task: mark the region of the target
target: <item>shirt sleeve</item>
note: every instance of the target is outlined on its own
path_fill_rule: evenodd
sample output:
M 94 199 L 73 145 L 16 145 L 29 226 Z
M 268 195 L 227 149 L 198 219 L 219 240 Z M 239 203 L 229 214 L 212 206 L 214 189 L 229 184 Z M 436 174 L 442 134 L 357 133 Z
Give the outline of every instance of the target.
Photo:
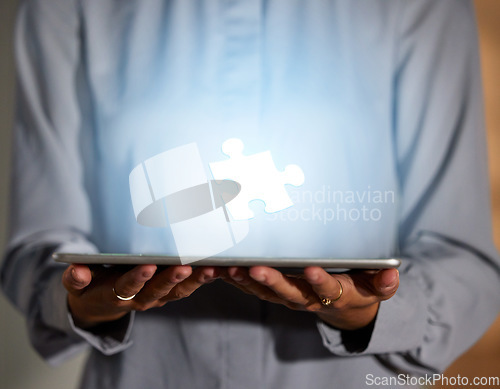
M 377 359 L 392 370 L 417 374 L 442 371 L 481 336 L 498 314 L 500 307 L 500 260 L 492 240 L 490 202 L 478 47 L 472 3 L 464 0 L 399 2 L 402 6 L 394 76 L 394 136 L 401 197 L 399 236 L 400 255 L 404 258 L 400 271 L 400 288 L 392 299 L 382 302 L 371 333 L 364 344 L 351 344 L 345 340 L 354 338 L 323 323 L 318 324 L 325 346 L 337 355 L 353 355 L 374 354 Z
M 1 270 L 2 287 L 9 298 L 27 318 L 31 341 L 36 350 L 50 362 L 56 363 L 87 346 L 85 340 L 105 353 L 117 352 L 128 345 L 132 319 L 130 315 L 118 323 L 115 329 L 90 333 L 76 328 L 73 324 L 67 308 L 67 295 L 62 285 L 61 276 L 65 266 L 52 260 L 51 255 L 54 251 L 92 253 L 99 251 L 87 238 L 92 227 L 90 206 L 85 189 L 85 177 L 81 156 L 80 135 L 84 120 L 89 119 L 82 111 L 78 87 L 83 78 L 81 55 L 79 14 L 76 1 L 58 0 L 26 0 L 20 4 L 15 36 L 17 72 L 17 107 L 13 140 L 13 156 L 11 178 L 10 236 Z

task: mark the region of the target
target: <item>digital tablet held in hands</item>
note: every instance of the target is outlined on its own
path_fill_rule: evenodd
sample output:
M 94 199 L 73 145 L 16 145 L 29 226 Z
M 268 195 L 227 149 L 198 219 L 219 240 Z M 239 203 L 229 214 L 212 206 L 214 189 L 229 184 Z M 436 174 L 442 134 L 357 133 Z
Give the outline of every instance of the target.
M 176 265 L 189 264 L 195 266 L 265 266 L 281 268 L 302 268 L 310 266 L 318 266 L 327 269 L 379 269 L 396 268 L 400 266 L 401 260 L 397 258 L 289 258 L 243 257 L 210 257 L 202 259 L 197 259 L 181 258 L 177 256 L 141 254 L 90 254 L 68 253 L 54 253 L 53 258 L 58 262 L 88 264 L 127 265 L 149 264 L 164 265 Z

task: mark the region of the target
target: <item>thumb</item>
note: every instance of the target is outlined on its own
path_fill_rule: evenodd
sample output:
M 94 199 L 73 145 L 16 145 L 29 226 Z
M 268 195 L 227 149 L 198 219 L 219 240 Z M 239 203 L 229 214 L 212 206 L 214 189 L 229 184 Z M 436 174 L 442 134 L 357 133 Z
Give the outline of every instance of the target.
M 90 270 L 88 266 L 84 265 L 75 264 L 71 264 L 64 272 L 62 278 L 63 285 L 69 293 L 74 295 L 78 295 L 82 294 L 84 290 L 90 283 L 92 279 L 92 275 Z
M 390 298 L 396 293 L 399 286 L 399 273 L 397 269 L 386 269 L 382 270 L 376 274 L 373 281 L 373 285 L 377 293 L 383 301 Z

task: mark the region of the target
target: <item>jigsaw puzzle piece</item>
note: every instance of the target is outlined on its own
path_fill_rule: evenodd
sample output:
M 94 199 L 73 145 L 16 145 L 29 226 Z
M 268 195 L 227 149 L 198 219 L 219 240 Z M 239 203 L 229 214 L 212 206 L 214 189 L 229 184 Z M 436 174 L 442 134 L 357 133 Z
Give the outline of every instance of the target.
M 254 217 L 254 213 L 248 206 L 249 202 L 256 200 L 261 200 L 266 204 L 265 211 L 272 214 L 294 205 L 283 185 L 301 186 L 304 181 L 304 175 L 302 169 L 296 165 L 288 165 L 283 172 L 277 170 L 269 150 L 247 156 L 243 155 L 244 143 L 239 139 L 234 138 L 225 141 L 222 147 L 223 152 L 230 157 L 227 161 L 209 163 L 214 179 L 219 180 L 230 179 L 241 184 L 241 192 L 226 206 L 234 220 L 247 220 Z
M 232 138 L 227 140 L 223 143 L 222 148 L 223 153 L 230 157 L 243 157 L 243 154 L 244 144 L 240 139 L 236 138 Z
M 271 190 L 267 190 L 265 194 L 265 198 L 261 199 L 266 203 L 265 211 L 268 213 L 274 213 L 285 209 L 293 205 L 292 201 L 286 190 L 284 185 L 288 185 L 299 186 L 303 184 L 305 179 L 302 169 L 296 165 L 286 165 L 284 172 L 278 172 L 278 174 L 272 177 L 272 182 L 266 183 Z

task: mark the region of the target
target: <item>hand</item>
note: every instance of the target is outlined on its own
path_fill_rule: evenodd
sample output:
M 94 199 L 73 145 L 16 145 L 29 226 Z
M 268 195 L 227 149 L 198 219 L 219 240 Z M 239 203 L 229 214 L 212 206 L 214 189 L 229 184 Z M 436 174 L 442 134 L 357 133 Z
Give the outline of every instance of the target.
M 133 310 L 142 311 L 156 307 L 160 307 L 168 302 L 181 299 L 188 296 L 201 286 L 214 280 L 217 276 L 217 270 L 213 267 L 200 267 L 193 270 L 189 265 L 168 267 L 161 271 L 157 271 L 156 265 L 140 265 L 135 267 L 123 274 L 112 268 L 102 268 L 94 274 L 87 265 L 72 264 L 67 268 L 62 277 L 62 282 L 68 293 L 68 302 L 70 310 L 76 325 L 82 328 L 88 328 L 103 322 L 117 320 Z M 128 301 L 121 301 L 116 295 L 125 297 L 136 296 Z
M 252 294 L 264 300 L 283 305 L 291 309 L 314 312 L 324 321 L 335 327 L 345 330 L 355 330 L 365 327 L 375 319 L 380 302 L 389 299 L 395 294 L 399 284 L 399 272 L 395 269 L 389 269 L 377 271 L 365 271 L 337 274 L 329 274 L 323 269 L 319 267 L 309 267 L 304 269 L 304 274 L 300 276 L 292 276 L 286 275 L 273 268 L 260 266 L 250 268 L 238 267 L 229 267 L 221 277 L 227 282 L 237 287 L 247 293 Z M 331 300 L 331 305 L 325 306 L 321 301 L 322 297 Z

